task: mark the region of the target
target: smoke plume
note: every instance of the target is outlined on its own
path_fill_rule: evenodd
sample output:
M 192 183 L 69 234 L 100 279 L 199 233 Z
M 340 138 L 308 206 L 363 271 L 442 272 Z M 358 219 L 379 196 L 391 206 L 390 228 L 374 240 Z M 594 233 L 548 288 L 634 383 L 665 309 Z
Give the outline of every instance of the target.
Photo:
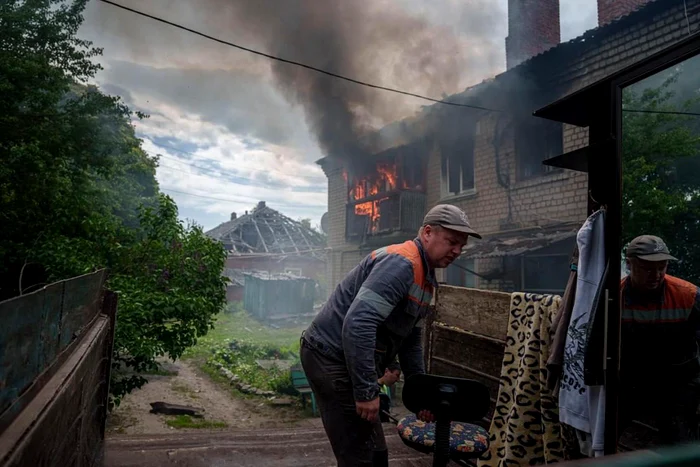
M 253 2 L 237 2 L 231 6 L 231 17 L 255 31 L 269 53 L 315 66 L 338 74 L 379 83 L 398 84 L 438 96 L 446 90 L 456 90 L 460 75 L 460 44 L 449 30 L 429 25 L 426 21 L 408 15 L 391 4 L 373 1 L 329 1 L 303 0 L 295 1 L 257 0 Z M 302 105 L 308 122 L 326 155 L 358 160 L 372 150 L 364 136 L 378 125 L 400 114 L 390 106 L 405 107 L 404 98 L 389 98 L 384 92 L 336 79 L 319 73 L 280 62 L 272 62 L 272 70 L 275 82 L 288 98 Z
M 443 0 L 434 4 L 413 0 L 199 0 L 195 6 L 177 5 L 174 10 L 170 2 L 152 0 L 136 7 L 150 12 L 163 11 L 164 4 L 171 7 L 166 17 L 210 34 L 275 55 L 360 80 L 440 98 L 459 91 L 492 74 L 503 65 L 503 32 L 497 25 L 505 26 L 505 12 L 492 0 Z M 409 115 L 425 102 L 412 98 L 365 87 L 282 62 L 271 61 L 266 64 L 275 84 L 287 100 L 302 107 L 307 122 L 325 155 L 357 161 L 376 150 L 368 136 L 383 125 Z M 158 58 L 164 56 L 148 48 L 149 43 L 172 48 L 169 55 L 179 63 L 201 60 L 200 54 L 188 54 L 186 50 L 197 47 L 204 55 L 219 46 L 194 38 L 181 37 L 187 33 L 160 27 L 154 43 L 153 32 L 121 20 L 122 41 L 134 38 L 133 53 Z M 230 49 L 229 53 L 243 64 L 255 62 L 258 69 L 267 60 Z M 112 15 L 104 24 L 116 21 Z M 237 66 L 227 62 L 225 67 Z

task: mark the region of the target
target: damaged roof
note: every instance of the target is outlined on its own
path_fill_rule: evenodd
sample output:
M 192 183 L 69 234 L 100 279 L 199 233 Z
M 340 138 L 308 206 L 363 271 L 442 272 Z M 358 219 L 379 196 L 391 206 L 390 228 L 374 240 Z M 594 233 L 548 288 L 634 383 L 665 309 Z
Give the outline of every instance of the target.
M 478 258 L 489 258 L 519 256 L 527 253 L 531 253 L 563 241 L 573 239 L 576 235 L 579 229 L 573 229 L 548 232 L 538 231 L 534 233 L 516 236 L 495 236 L 469 244 L 463 251 L 461 258 L 467 259 Z
M 264 201 L 260 201 L 256 207 L 250 212 L 238 217 L 234 213 L 231 220 L 223 223 L 207 232 L 206 235 L 223 243 L 225 248 L 233 254 L 246 255 L 256 254 L 285 255 L 289 256 L 298 255 L 318 257 L 323 256 L 326 245 L 325 237 L 318 232 L 299 222 L 294 220 L 267 206 Z

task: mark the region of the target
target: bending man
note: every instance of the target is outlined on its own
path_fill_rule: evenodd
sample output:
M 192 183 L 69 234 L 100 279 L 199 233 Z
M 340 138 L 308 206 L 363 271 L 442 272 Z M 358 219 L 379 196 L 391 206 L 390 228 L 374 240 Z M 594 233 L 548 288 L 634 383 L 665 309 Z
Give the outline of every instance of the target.
M 421 328 L 435 288 L 434 269 L 446 267 L 459 256 L 469 236 L 480 237 L 471 227 L 464 212 L 452 205 L 438 205 L 427 213 L 417 239 L 378 249 L 369 255 L 343 279 L 302 337 L 301 356 L 302 364 L 317 399 L 323 423 L 339 466 L 388 466 L 388 454 L 379 417 L 379 377 L 384 376 L 387 368 L 396 369 L 396 357 L 406 377 L 424 372 Z M 430 422 L 432 414 L 421 413 L 421 418 Z

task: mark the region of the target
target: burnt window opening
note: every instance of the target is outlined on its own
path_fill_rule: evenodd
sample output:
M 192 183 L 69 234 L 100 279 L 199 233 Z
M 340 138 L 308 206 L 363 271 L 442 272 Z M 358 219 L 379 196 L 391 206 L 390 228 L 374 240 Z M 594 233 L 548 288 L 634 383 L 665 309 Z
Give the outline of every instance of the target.
M 554 168 L 543 164 L 544 160 L 563 154 L 563 125 L 558 122 L 532 118 L 518 123 L 516 128 L 515 137 L 517 176 L 517 180 L 525 180 L 552 172 Z
M 346 238 L 361 238 L 368 236 L 396 232 L 415 232 L 420 226 L 425 209 L 425 158 L 404 147 L 390 149 L 362 171 L 352 174 L 348 178 L 348 198 L 346 224 Z
M 459 128 L 463 132 L 456 137 L 447 137 L 439 144 L 441 152 L 441 193 L 442 197 L 457 195 L 473 190 L 475 187 L 474 174 L 474 136 L 476 123 L 472 123 L 467 130 Z

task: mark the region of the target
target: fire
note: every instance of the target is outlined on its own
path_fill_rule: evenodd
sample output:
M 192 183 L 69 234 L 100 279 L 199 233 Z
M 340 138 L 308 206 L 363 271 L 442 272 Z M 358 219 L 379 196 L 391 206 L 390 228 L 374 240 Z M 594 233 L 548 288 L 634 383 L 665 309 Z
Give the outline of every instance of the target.
M 354 179 L 349 191 L 349 197 L 351 201 L 360 200 L 377 196 L 379 194 L 396 190 L 399 185 L 396 164 L 394 163 L 378 162 L 376 166 L 376 171 L 361 178 Z M 355 214 L 359 216 L 367 216 L 369 221 L 369 230 L 374 233 L 379 229 L 379 222 L 381 215 L 380 204 L 389 197 L 384 196 L 378 199 L 371 200 L 357 204 L 354 208 Z
M 368 197 L 374 196 L 382 192 L 392 191 L 396 189 L 398 177 L 397 175 L 396 164 L 386 163 L 377 163 L 376 168 L 376 172 L 361 178 L 355 179 L 353 184 L 350 189 L 350 200 L 361 200 Z
M 374 201 L 370 201 L 363 203 L 357 204 L 355 207 L 355 214 L 362 216 L 368 216 L 370 224 L 369 227 L 370 232 L 374 233 L 378 231 L 379 225 L 379 221 L 381 216 L 380 207 L 380 203 L 389 198 L 385 197 Z

